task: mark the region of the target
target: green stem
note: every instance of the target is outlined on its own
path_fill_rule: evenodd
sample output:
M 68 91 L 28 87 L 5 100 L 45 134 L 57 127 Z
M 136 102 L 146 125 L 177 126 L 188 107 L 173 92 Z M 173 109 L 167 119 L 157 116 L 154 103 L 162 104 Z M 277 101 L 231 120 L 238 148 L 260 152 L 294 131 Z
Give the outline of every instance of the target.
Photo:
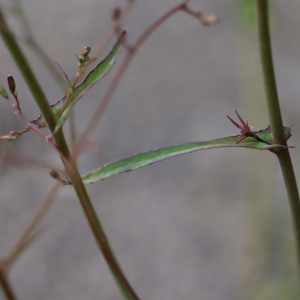
M 281 114 L 276 82 L 275 77 L 273 64 L 268 17 L 268 0 L 256 0 L 258 26 L 261 60 L 267 101 L 270 121 L 271 130 L 274 138 L 274 143 L 283 145 L 287 145 L 284 135 L 283 124 Z M 288 148 L 287 148 L 276 153 L 279 160 L 290 204 L 294 227 L 299 271 L 300 271 L 300 203 L 298 189 L 291 159 Z
M 132 300 L 140 300 L 123 273 L 114 255 L 111 247 L 98 217 L 95 211 L 85 187 L 83 183 L 75 162 L 72 157 L 65 139 L 62 129 L 61 129 L 53 136 L 59 150 L 68 161 L 68 165 L 63 161 L 69 176 L 73 184 L 74 189 L 80 202 L 94 236 L 97 242 L 98 246 L 102 253 L 119 286 L 121 291 L 126 298 Z M 51 131 L 53 134 L 56 124 L 56 119 L 51 109 L 48 101 L 29 65 L 23 53 L 6 23 L 1 10 L 0 11 L 0 33 L 6 45 L 14 59 L 23 76 Z
M 28 21 L 26 17 L 25 12 L 23 8 L 23 4 L 21 0 L 13 0 L 14 4 L 14 11 L 18 19 L 20 27 L 23 31 L 25 38 L 26 41 L 29 47 L 31 47 L 33 51 L 34 51 L 46 68 L 51 74 L 59 86 L 65 91 L 65 86 L 63 80 L 63 78 L 61 74 L 56 67 L 55 67 L 53 62 L 45 52 L 39 45 L 36 41 L 34 37 Z
M 8 27 L 4 18 L 1 9 L 0 11 L 0 33 L 4 42 L 9 50 L 10 48 L 10 53 L 18 66 L 22 74 L 24 79 L 35 99 L 39 99 L 37 103 L 50 129 L 50 130 L 54 129 L 56 124 L 55 117 L 51 109 L 49 109 L 49 103 L 46 97 L 30 67 L 26 59 L 25 59 L 21 49 L 17 43 L 12 33 Z

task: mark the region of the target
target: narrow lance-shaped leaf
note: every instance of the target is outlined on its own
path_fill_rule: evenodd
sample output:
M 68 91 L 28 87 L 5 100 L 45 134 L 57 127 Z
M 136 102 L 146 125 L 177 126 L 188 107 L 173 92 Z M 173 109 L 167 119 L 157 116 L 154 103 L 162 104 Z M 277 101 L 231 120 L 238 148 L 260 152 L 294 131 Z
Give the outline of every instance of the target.
M 271 144 L 258 141 L 252 137 L 247 137 L 240 143 L 238 143 L 241 136 L 232 136 L 214 140 L 202 142 L 197 142 L 173 146 L 149 151 L 135 155 L 107 164 L 102 167 L 87 174 L 82 177 L 84 184 L 93 183 L 97 181 L 102 180 L 114 175 L 124 172 L 128 172 L 154 163 L 168 158 L 201 150 L 216 148 L 236 147 L 241 148 L 247 148 L 263 150 L 269 150 L 273 151 L 283 149 L 286 147 L 284 146 L 273 144 L 273 139 L 270 127 L 267 127 L 266 129 L 255 132 L 258 137 Z M 291 136 L 289 127 L 285 127 L 285 131 L 286 141 Z
M 114 46 L 108 56 L 103 60 L 89 73 L 85 79 L 80 85 L 76 87 L 70 97 L 70 104 L 64 111 L 59 119 L 58 119 L 55 131 L 56 131 L 63 125 L 71 110 L 75 104 L 84 94 L 88 90 L 107 74 L 112 68 L 116 61 L 122 49 L 122 45 L 119 38 L 118 42 Z M 56 116 L 58 116 L 65 102 L 66 98 L 65 96 L 64 98 L 56 102 L 56 103 L 50 106 Z M 39 117 L 29 122 L 36 125 L 40 128 L 46 127 L 47 125 L 42 115 L 39 116 Z M 122 35 L 126 35 L 125 31 Z

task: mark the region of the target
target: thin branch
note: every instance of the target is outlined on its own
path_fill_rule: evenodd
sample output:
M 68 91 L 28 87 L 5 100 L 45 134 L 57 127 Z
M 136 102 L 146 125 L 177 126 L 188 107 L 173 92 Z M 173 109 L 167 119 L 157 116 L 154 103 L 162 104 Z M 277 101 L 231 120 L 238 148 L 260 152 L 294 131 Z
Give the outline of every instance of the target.
M 4 152 L 6 153 L 0 154 L 0 164 L 1 168 L 6 168 L 11 166 L 14 167 L 23 167 L 25 168 L 27 167 L 34 168 L 32 167 L 39 168 L 50 170 L 55 170 L 58 172 L 63 173 L 62 169 L 48 163 L 41 159 L 38 159 L 34 157 L 27 156 L 23 156 L 20 154 L 10 151 L 10 153 Z
M 46 53 L 39 45 L 36 41 L 31 30 L 28 20 L 26 17 L 22 4 L 22 1 L 18 0 L 13 0 L 14 4 L 14 12 L 17 14 L 19 22 L 21 29 L 23 29 L 23 33 L 25 36 L 25 40 L 26 42 L 36 54 L 40 59 L 46 68 L 51 74 L 59 86 L 65 91 L 65 87 L 63 83 L 62 77 L 58 70 L 54 66 L 53 62 Z
M 121 10 L 121 14 L 115 19 L 112 25 L 104 35 L 101 39 L 100 43 L 97 46 L 93 47 L 93 49 L 91 55 L 95 57 L 99 57 L 103 51 L 104 49 L 114 36 L 119 30 L 122 24 L 132 8 L 132 7 L 136 1 L 137 0 L 127 0 L 126 4 L 125 5 Z M 70 136 L 71 144 L 72 148 L 75 144 L 76 136 L 74 112 L 74 111 L 71 111 L 70 118 L 69 117 L 70 129 Z M 89 68 L 90 64 L 89 62 L 83 72 L 80 73 L 81 77 Z M 94 63 L 95 59 L 91 61 Z
M 180 4 L 169 11 L 160 18 L 145 30 L 145 31 L 137 40 L 132 47 L 132 51 L 134 52 L 138 50 L 140 47 L 146 40 L 157 28 L 161 26 L 162 22 L 163 23 L 176 13 L 182 10 L 184 10 L 187 4 L 190 0 L 185 0 Z
M 125 6 L 121 9 L 121 13 L 119 17 L 115 19 L 112 25 L 111 26 L 101 39 L 101 40 L 97 46 L 92 49 L 92 52 L 93 56 L 98 57 L 100 56 L 107 44 L 108 44 L 118 31 L 123 23 L 125 19 L 131 10 L 136 0 L 127 0 Z
M 48 210 L 50 206 L 53 202 L 61 186 L 61 182 L 57 182 L 51 189 L 44 199 L 38 207 L 33 216 L 29 222 L 25 227 L 25 228 L 14 245 L 9 252 L 9 253 L 4 260 L 5 268 L 10 269 L 12 265 L 16 260 L 20 253 L 23 248 L 23 246 L 27 241 L 32 232 L 36 227 L 42 218 Z
M 191 0 L 185 0 L 180 4 L 176 6 L 166 13 L 145 30 L 144 32 L 136 41 L 132 46 L 125 45 L 128 51 L 123 61 L 111 83 L 108 88 L 100 104 L 96 110 L 89 123 L 85 130 L 79 139 L 75 147 L 74 146 L 73 154 L 76 159 L 82 151 L 83 146 L 90 138 L 92 134 L 96 128 L 103 114 L 115 91 L 118 85 L 133 57 L 136 52 L 151 34 L 167 20 L 172 16 L 178 12 L 183 11 L 199 19 L 199 12 L 193 14 L 191 9 L 187 9 L 187 3 Z M 215 18 L 215 22 L 210 24 L 214 24 L 217 22 L 217 18 Z M 205 19 L 204 17 L 201 18 Z
M 17 298 L 10 283 L 9 279 L 8 279 L 6 274 L 1 265 L 0 267 L 0 283 L 2 287 L 4 293 L 7 299 L 8 300 L 17 300 Z

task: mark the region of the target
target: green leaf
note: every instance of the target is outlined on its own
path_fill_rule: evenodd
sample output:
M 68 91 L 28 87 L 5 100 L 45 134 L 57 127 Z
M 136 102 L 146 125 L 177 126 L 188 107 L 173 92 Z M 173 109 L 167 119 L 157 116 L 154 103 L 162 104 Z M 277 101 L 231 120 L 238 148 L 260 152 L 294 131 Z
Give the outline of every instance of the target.
M 85 79 L 80 85 L 76 87 L 70 97 L 70 104 L 66 108 L 58 120 L 56 125 L 55 132 L 63 125 L 67 118 L 70 112 L 73 107 L 77 102 L 83 96 L 85 92 L 93 86 L 101 79 L 111 70 L 117 59 L 122 49 L 122 44 L 118 41 L 113 48 L 107 57 L 103 60 L 89 73 Z M 56 103 L 50 106 L 56 116 L 58 116 L 65 102 L 66 98 L 65 96 L 64 98 L 56 102 Z M 39 129 L 47 126 L 47 125 L 42 115 L 39 116 L 39 117 L 29 122 L 37 125 Z
M 9 96 L 7 92 L 4 87 L 0 85 L 0 95 L 4 97 L 5 99 L 9 99 Z
M 259 141 L 252 137 L 246 138 L 239 144 L 240 136 L 232 136 L 223 138 L 209 141 L 191 143 L 168 147 L 149 151 L 128 157 L 108 164 L 83 176 L 82 178 L 84 183 L 86 184 L 95 182 L 123 172 L 128 172 L 154 163 L 168 158 L 201 150 L 217 148 L 234 147 L 277 151 L 287 147 L 274 144 L 270 145 Z M 273 139 L 270 127 L 267 127 L 266 129 L 255 132 L 259 137 L 269 143 L 273 143 Z M 286 141 L 291 136 L 289 127 L 285 127 Z

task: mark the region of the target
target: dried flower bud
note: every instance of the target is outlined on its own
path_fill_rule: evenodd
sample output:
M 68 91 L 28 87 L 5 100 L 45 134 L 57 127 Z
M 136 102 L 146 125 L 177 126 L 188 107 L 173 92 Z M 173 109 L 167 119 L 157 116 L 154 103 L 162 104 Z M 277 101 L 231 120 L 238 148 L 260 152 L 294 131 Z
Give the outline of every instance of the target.
M 9 89 L 12 94 L 14 94 L 16 89 L 16 86 L 13 76 L 9 75 L 7 78 L 8 84 Z

